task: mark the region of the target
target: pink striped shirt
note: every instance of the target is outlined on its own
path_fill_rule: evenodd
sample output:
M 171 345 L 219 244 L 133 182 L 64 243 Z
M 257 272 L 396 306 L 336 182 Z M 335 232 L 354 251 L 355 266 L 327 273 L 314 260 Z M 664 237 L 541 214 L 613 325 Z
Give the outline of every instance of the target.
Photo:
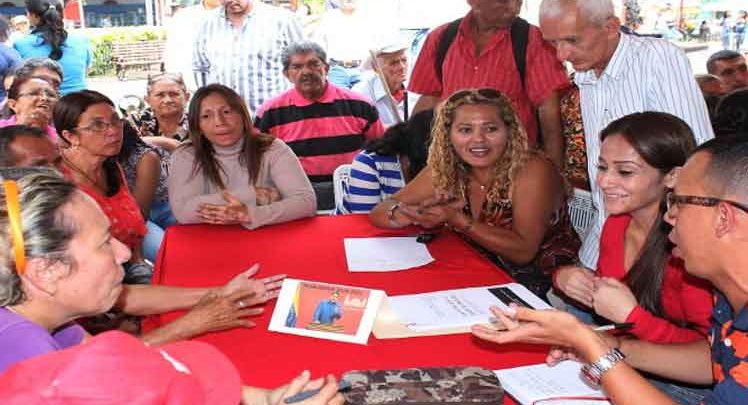
M 313 181 L 330 181 L 333 171 L 342 164 L 350 164 L 363 145 L 365 141 L 383 135 L 384 129 L 375 107 L 361 95 L 328 83 L 323 95 L 318 101 L 311 101 L 304 98 L 296 89 L 292 89 L 264 103 L 258 110 L 255 125 L 262 132 L 271 134 L 287 143 L 298 157 L 306 174 Z

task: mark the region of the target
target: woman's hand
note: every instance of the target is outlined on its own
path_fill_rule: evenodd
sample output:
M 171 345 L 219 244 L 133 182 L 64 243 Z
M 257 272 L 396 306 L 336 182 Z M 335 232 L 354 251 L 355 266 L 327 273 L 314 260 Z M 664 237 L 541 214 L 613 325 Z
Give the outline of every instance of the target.
M 244 300 L 248 307 L 262 304 L 278 296 L 283 281 L 286 277 L 285 273 L 264 278 L 256 279 L 251 278 L 259 272 L 259 264 L 254 264 L 251 268 L 233 277 L 228 283 L 221 287 L 217 288 L 216 293 L 220 296 L 228 296 L 236 292 L 243 292 L 248 295 L 254 293 L 252 297 Z
M 591 308 L 593 307 L 593 300 L 595 285 L 595 277 L 592 271 L 581 267 L 573 266 L 563 266 L 555 271 L 555 282 L 557 287 L 567 296 Z
M 459 200 L 446 195 L 436 195 L 435 197 L 427 199 L 416 205 L 401 205 L 400 210 L 404 216 L 412 222 L 425 228 L 432 228 L 441 226 L 454 220 L 461 211 L 464 206 L 464 201 Z
M 247 206 L 227 191 L 223 190 L 223 197 L 227 204 L 209 204 L 205 203 L 200 205 L 198 209 L 197 214 L 204 222 L 212 224 L 242 224 L 251 222 Z
M 197 304 L 186 314 L 180 320 L 190 337 L 208 332 L 224 330 L 238 327 L 253 328 L 255 323 L 245 318 L 259 315 L 265 312 L 263 308 L 252 307 L 251 303 L 257 299 L 255 293 L 241 290 L 232 293 L 226 296 L 222 296 L 213 292 L 206 293 Z
M 335 379 L 332 375 L 314 380 L 310 380 L 310 372 L 305 370 L 298 376 L 285 385 L 272 390 L 264 390 L 248 387 L 243 388 L 242 405 L 285 405 L 285 399 L 304 391 L 319 389 L 319 393 L 305 400 L 301 401 L 295 404 L 302 405 L 343 405 L 344 401 L 342 396 L 338 391 L 338 385 Z
M 594 310 L 597 314 L 617 323 L 621 323 L 625 322 L 632 310 L 638 305 L 638 301 L 627 285 L 613 278 L 596 278 L 594 284 L 593 306 Z
M 256 199 L 256 205 L 259 206 L 268 205 L 281 200 L 281 195 L 279 191 L 275 188 L 269 187 L 255 187 Z

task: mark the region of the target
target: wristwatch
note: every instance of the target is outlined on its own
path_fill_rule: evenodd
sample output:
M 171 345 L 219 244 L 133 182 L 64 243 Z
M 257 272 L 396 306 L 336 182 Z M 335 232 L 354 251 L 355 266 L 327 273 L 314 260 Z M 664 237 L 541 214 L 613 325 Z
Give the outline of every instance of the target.
M 393 200 L 396 202 L 387 210 L 387 217 L 391 225 L 397 227 L 401 226 L 399 222 L 396 220 L 395 216 L 395 212 L 400 206 L 401 205 L 400 201 Z
M 615 348 L 600 357 L 596 362 L 586 364 L 582 367 L 580 373 L 583 380 L 593 387 L 599 387 L 602 376 L 619 362 L 625 358 L 625 356 L 619 349 Z

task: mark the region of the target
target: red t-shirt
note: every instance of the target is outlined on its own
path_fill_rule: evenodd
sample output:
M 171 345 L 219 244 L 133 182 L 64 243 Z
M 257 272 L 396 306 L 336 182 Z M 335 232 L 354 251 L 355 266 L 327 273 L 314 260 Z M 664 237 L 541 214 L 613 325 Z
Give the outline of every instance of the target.
M 95 200 L 104 213 L 110 219 L 110 232 L 112 236 L 127 246 L 132 250 L 139 248 L 147 231 L 146 225 L 137 202 L 129 191 L 125 177 L 121 167 L 117 165 L 120 177 L 120 187 L 116 194 L 109 196 L 103 195 L 94 189 L 85 185 L 80 184 L 76 184 L 77 187 Z M 64 172 L 65 178 L 72 179 L 70 171 L 65 168 Z
M 657 343 L 675 343 L 686 342 L 705 338 L 709 330 L 713 304 L 711 286 L 708 282 L 694 277 L 686 273 L 682 259 L 671 256 L 666 266 L 661 294 L 662 305 L 669 318 L 688 321 L 694 325 L 696 329 L 683 328 L 672 323 L 665 319 L 657 317 L 640 306 L 636 306 L 627 317 L 626 322 L 632 322 L 635 326 L 630 332 L 640 339 Z M 622 280 L 626 273 L 624 269 L 624 244 L 625 232 L 631 220 L 631 215 L 609 216 L 604 225 L 601 237 L 597 272 L 599 277 L 608 277 Z
M 499 29 L 481 51 L 479 56 L 475 55 L 476 46 L 472 38 L 472 20 L 470 12 L 461 22 L 458 32 L 445 57 L 443 67 L 442 84 L 437 80 L 435 65 L 438 43 L 448 25 L 440 26 L 429 34 L 415 64 L 409 83 L 408 90 L 422 95 L 437 96 L 443 100 L 458 90 L 478 88 L 494 88 L 500 91 L 510 99 L 527 130 L 530 144 L 534 145 L 536 141 L 537 127 L 533 108 L 538 106 L 554 92 L 569 85 L 566 72 L 556 57 L 554 48 L 544 41 L 538 27 L 530 26 L 526 62 L 526 87 L 524 91 L 514 59 L 509 28 Z

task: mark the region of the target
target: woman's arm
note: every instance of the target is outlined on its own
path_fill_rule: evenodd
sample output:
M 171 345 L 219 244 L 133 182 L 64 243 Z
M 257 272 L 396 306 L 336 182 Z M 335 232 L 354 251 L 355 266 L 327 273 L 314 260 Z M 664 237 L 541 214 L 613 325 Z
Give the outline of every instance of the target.
M 490 226 L 484 223 L 476 222 L 471 226 L 467 226 L 469 218 L 461 212 L 449 223 L 459 229 L 463 229 L 466 235 L 474 241 L 494 253 L 512 262 L 520 264 L 528 263 L 535 257 L 549 227 L 554 214 L 562 203 L 563 180 L 550 161 L 539 157 L 532 157 L 515 179 L 511 193 L 513 216 L 511 229 L 506 229 L 496 226 Z
M 431 172 L 431 169 L 427 166 L 411 181 L 407 184 L 391 198 L 383 201 L 376 205 L 369 215 L 370 222 L 374 225 L 381 228 L 399 228 L 410 225 L 414 222 L 412 218 L 404 214 L 400 208 L 390 211 L 395 204 L 399 204 L 399 207 L 412 207 L 414 211 L 418 205 L 425 200 L 433 198 L 435 193 Z M 392 212 L 392 218 L 390 218 L 390 212 Z
M 141 156 L 136 165 L 136 175 L 134 187 L 131 191 L 140 208 L 143 217 L 147 219 L 149 215 L 151 206 L 161 174 L 161 160 L 156 152 L 149 150 Z
M 207 203 L 221 205 L 227 204 L 220 190 L 206 194 L 205 189 L 207 180 L 200 171 L 193 176 L 194 155 L 191 148 L 183 147 L 176 150 L 171 156 L 170 169 L 168 180 L 169 199 L 173 214 L 179 223 L 186 224 L 204 222 L 197 213 L 201 204 Z
M 177 147 L 181 145 L 181 142 L 175 139 L 162 136 L 144 136 L 140 138 L 145 142 L 151 145 L 160 147 L 166 151 L 173 152 Z
M 298 159 L 290 148 L 283 142 L 275 140 L 263 159 L 268 159 L 267 167 L 272 181 L 280 193 L 281 200 L 268 205 L 258 206 L 254 204 L 247 205 L 251 222 L 243 225 L 251 230 L 265 225 L 284 222 L 300 218 L 314 216 L 316 212 L 316 197 L 311 185 Z

